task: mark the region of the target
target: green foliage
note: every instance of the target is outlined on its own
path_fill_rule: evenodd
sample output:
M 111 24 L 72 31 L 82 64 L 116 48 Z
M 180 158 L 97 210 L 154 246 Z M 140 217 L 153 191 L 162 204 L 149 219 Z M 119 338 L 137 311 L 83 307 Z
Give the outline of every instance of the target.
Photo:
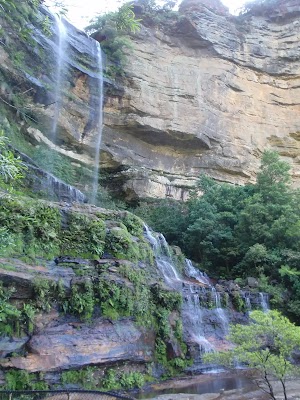
M 177 310 L 178 312 L 181 308 L 182 302 L 182 296 L 180 292 L 163 289 L 160 285 L 154 285 L 156 286 L 152 286 L 151 290 L 155 303 L 159 304 L 167 311 Z
M 84 389 L 88 390 L 92 390 L 96 388 L 99 383 L 95 375 L 95 373 L 97 369 L 94 367 L 88 367 L 83 369 L 77 370 L 70 370 L 62 372 L 61 377 L 61 382 L 63 386 L 70 384 L 74 384 L 82 386 Z
M 1 281 L 0 283 L 0 329 L 1 335 L 10 336 L 20 336 L 25 332 L 29 334 L 33 333 L 34 325 L 34 319 L 36 311 L 36 306 L 28 303 L 23 305 L 23 307 L 17 307 L 11 300 L 12 297 L 15 290 L 13 287 L 4 287 Z
M 117 12 L 111 12 L 104 15 L 99 15 L 90 21 L 90 25 L 85 29 L 89 33 L 93 33 L 94 38 L 101 37 L 101 47 L 108 57 L 108 64 L 105 71 L 107 76 L 111 78 L 114 78 L 119 75 L 123 75 L 123 69 L 126 59 L 125 50 L 131 48 L 131 44 L 128 35 L 130 33 L 134 33 L 140 29 L 140 20 L 136 19 L 133 10 L 133 6 L 131 3 L 127 3 L 122 5 Z
M 239 325 L 231 326 L 229 339 L 235 346 L 232 350 L 225 352 L 221 352 L 204 356 L 205 361 L 211 362 L 216 361 L 222 365 L 233 365 L 236 360 L 253 368 L 260 372 L 262 378 L 264 383 L 264 388 L 270 395 L 272 399 L 277 400 L 274 394 L 272 378 L 274 378 L 281 383 L 284 397 L 287 400 L 285 386 L 287 378 L 294 376 L 299 373 L 299 368 L 290 362 L 293 351 L 300 346 L 300 328 L 291 323 L 287 318 L 283 316 L 277 311 L 269 311 L 267 314 L 260 311 L 253 311 L 250 315 L 252 322 L 250 325 Z
M 14 334 L 18 336 L 20 335 L 20 325 L 21 311 L 16 308 L 16 306 L 12 305 L 9 301 L 11 297 L 14 292 L 14 288 L 7 288 L 3 287 L 2 282 L 0 282 L 0 331 L 2 335 L 13 336 Z
M 130 389 L 135 388 L 139 388 L 143 386 L 147 378 L 145 375 L 139 372 L 125 372 L 121 373 L 111 368 L 107 370 L 104 377 L 100 378 L 99 374 L 97 374 L 97 367 L 88 367 L 78 370 L 71 370 L 62 372 L 61 377 L 61 381 L 63 386 L 70 384 L 74 384 L 79 385 L 85 389 L 90 390 L 100 389 L 105 390 Z
M 128 231 L 125 225 L 121 223 L 120 226 L 113 227 L 107 232 L 105 246 L 105 251 L 111 253 L 115 257 L 119 259 L 125 259 L 133 261 L 149 261 L 151 264 L 153 261 L 153 253 L 150 247 L 148 242 L 143 238 L 135 240 Z
M 159 201 L 150 199 L 146 201 L 140 202 L 139 206 L 134 209 L 134 213 L 142 218 L 150 226 L 158 232 L 162 232 L 168 241 L 170 243 L 181 246 L 183 245 L 182 235 L 179 234 L 187 229 L 187 219 L 188 209 L 184 203 L 169 199 L 161 200 Z
M 83 320 L 90 320 L 93 314 L 95 303 L 95 298 L 92 283 L 89 281 L 84 281 L 83 285 L 79 285 L 73 284 L 71 290 L 71 296 L 67 304 L 66 311 L 77 315 Z
M 48 281 L 49 280 L 38 278 L 40 279 L 35 279 L 34 284 L 34 293 L 35 303 L 38 308 L 46 312 L 49 312 L 51 308 L 51 303 L 53 290 L 52 282 Z
M 123 217 L 122 215 L 120 218 L 122 222 L 126 227 L 128 231 L 131 235 L 136 236 L 140 238 L 143 237 L 144 225 L 143 221 L 137 216 L 131 213 L 127 212 L 125 212 Z
M 99 258 L 103 254 L 105 241 L 105 224 L 101 219 L 77 213 L 69 213 L 68 215 L 67 228 L 62 231 L 61 250 L 64 254 L 85 258 L 94 259 Z
M 232 293 L 232 302 L 233 306 L 237 311 L 242 312 L 246 311 L 246 305 L 244 301 L 239 292 L 238 293 L 237 291 Z
M 126 3 L 119 8 L 118 12 L 113 14 L 112 19 L 113 22 L 114 20 L 117 30 L 120 31 L 128 31 L 133 33 L 137 32 L 140 28 L 140 23 L 139 25 L 140 20 L 136 19 L 135 15 L 133 11 L 133 4 L 127 3 Z
M 16 157 L 13 153 L 8 147 L 8 139 L 4 135 L 3 131 L 0 130 L 0 181 L 9 182 L 17 180 L 22 178 L 25 168 L 20 158 Z
M 46 258 L 51 258 L 58 253 L 60 226 L 60 214 L 57 208 L 52 207 L 41 202 L 37 202 L 17 200 L 7 197 L 0 199 L 0 225 L 5 229 L 6 235 L 9 235 L 11 245 L 3 251 L 7 255 L 17 254 L 32 257 L 43 256 Z
M 259 291 L 261 292 L 268 293 L 270 297 L 270 305 L 274 308 L 278 310 L 281 310 L 282 312 L 287 311 L 284 296 L 285 298 L 286 292 L 285 288 L 283 284 L 276 281 L 277 282 L 270 283 L 269 279 L 266 275 L 262 274 L 259 277 Z M 281 269 L 279 269 L 279 273 L 281 274 Z M 290 304 L 290 300 L 288 303 L 288 308 Z
M 145 384 L 145 377 L 142 373 L 136 372 L 130 372 L 128 373 L 123 373 L 120 378 L 120 383 L 121 387 L 125 389 L 140 388 Z
M 29 373 L 24 370 L 10 370 L 5 373 L 5 384 L 4 389 L 7 390 L 47 390 L 48 386 L 43 380 L 43 376 L 40 374 Z

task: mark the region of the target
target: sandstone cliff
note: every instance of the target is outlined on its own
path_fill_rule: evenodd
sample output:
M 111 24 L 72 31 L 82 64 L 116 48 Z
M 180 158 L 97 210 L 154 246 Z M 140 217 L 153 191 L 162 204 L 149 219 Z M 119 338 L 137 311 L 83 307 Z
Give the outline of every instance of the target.
M 127 177 L 124 187 L 128 195 L 185 198 L 187 187 L 192 186 L 199 174 L 206 173 L 218 180 L 239 184 L 254 180 L 262 151 L 266 148 L 277 150 L 292 166 L 293 179 L 299 186 L 299 117 L 300 71 L 299 48 L 300 30 L 298 18 L 299 4 L 293 1 L 285 2 L 285 6 L 272 9 L 272 15 L 232 17 L 225 10 L 206 6 L 204 1 L 184 1 L 179 10 L 180 15 L 177 22 L 164 28 L 144 27 L 139 34 L 132 39 L 134 47 L 126 70 L 128 77 L 125 93 L 118 105 L 110 96 L 105 107 L 107 128 L 102 146 L 125 170 L 121 174 Z

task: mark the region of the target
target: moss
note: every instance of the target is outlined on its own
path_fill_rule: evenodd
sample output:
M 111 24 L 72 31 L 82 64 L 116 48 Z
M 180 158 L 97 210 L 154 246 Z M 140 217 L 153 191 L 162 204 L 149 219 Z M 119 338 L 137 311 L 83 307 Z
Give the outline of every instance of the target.
M 225 292 L 221 294 L 221 304 L 222 308 L 228 308 L 229 306 L 229 294 Z
M 151 288 L 151 290 L 155 303 L 158 304 L 165 309 L 169 311 L 173 311 L 174 310 L 179 311 L 181 307 L 182 303 L 182 297 L 181 293 L 174 291 L 163 289 L 160 285 L 156 285 Z
M 144 224 L 141 218 L 131 213 L 125 211 L 124 216 L 121 216 L 121 220 L 122 222 L 126 227 L 129 233 L 132 235 L 140 238 L 143 237 L 144 228 Z
M 71 212 L 66 215 L 66 228 L 62 230 L 60 240 L 61 241 L 60 252 L 67 255 L 89 259 L 96 259 L 101 257 L 104 250 L 106 231 L 105 222 L 92 215 L 88 216 L 83 214 Z
M 141 259 L 139 248 L 139 245 L 136 240 L 135 242 L 124 225 L 119 226 L 111 228 L 107 235 L 106 240 L 106 245 L 105 250 L 110 253 L 115 257 L 119 259 L 127 259 L 131 261 L 136 261 Z

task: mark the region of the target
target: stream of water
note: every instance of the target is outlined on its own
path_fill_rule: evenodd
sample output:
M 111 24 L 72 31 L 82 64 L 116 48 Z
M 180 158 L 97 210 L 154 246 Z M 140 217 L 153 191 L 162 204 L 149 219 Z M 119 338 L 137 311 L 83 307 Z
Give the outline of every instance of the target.
M 54 104 L 55 102 L 53 121 L 52 119 L 51 138 L 52 142 L 55 143 L 57 136 L 57 130 L 58 122 L 62 106 L 63 94 L 63 87 L 65 67 L 65 62 L 64 58 L 67 50 L 67 44 L 66 40 L 67 34 L 66 28 L 63 21 L 60 16 L 55 13 L 54 14 L 57 39 L 57 52 L 56 71 L 55 76 L 54 99 Z
M 103 72 L 102 51 L 99 42 L 95 41 L 96 49 L 96 57 L 98 68 L 97 91 L 98 98 L 99 102 L 98 107 L 98 114 L 97 112 L 98 120 L 96 121 L 96 125 L 98 128 L 98 134 L 96 138 L 95 147 L 94 167 L 93 178 L 92 192 L 91 199 L 91 203 L 94 204 L 96 203 L 97 194 L 98 190 L 99 174 L 100 152 L 101 148 L 102 133 L 103 127 L 103 101 L 104 97 L 103 84 Z

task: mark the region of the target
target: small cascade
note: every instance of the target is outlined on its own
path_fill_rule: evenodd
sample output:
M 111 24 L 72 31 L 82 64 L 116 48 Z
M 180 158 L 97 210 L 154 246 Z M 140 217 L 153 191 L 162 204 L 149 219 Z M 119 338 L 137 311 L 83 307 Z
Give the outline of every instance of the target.
M 200 358 L 203 353 L 211 352 L 214 351 L 214 346 L 206 339 L 204 330 L 203 315 L 203 310 L 200 305 L 199 293 L 193 290 L 193 286 L 188 284 L 183 284 L 183 296 L 184 300 L 183 305 L 182 312 L 185 323 L 186 330 L 189 330 L 186 333 L 191 341 L 197 344 L 199 349 L 198 357 Z
M 261 309 L 264 311 L 262 312 L 268 312 L 270 308 L 269 307 L 269 295 L 266 293 L 259 292 L 261 293 L 259 293 Z
M 146 235 L 147 238 L 151 245 L 153 249 L 156 255 L 159 247 L 159 243 L 157 239 L 152 233 L 148 226 L 145 224 L 144 223 L 144 228 Z
M 216 289 L 212 287 L 211 289 L 212 293 L 212 297 L 213 297 L 216 309 L 215 310 L 216 314 L 225 335 L 228 334 L 229 328 L 229 322 L 224 309 L 222 308 L 221 304 L 220 293 L 215 290 Z
M 98 190 L 99 172 L 100 155 L 102 135 L 103 125 L 103 102 L 104 98 L 103 91 L 103 73 L 102 52 L 101 47 L 99 42 L 95 41 L 96 45 L 96 57 L 98 68 L 97 90 L 98 102 L 99 100 L 98 107 L 96 126 L 98 127 L 98 133 L 95 144 L 95 156 L 94 167 L 93 180 L 91 202 L 95 205 Z
M 250 297 L 249 293 L 245 292 L 247 293 L 244 293 L 244 299 L 246 307 L 246 309 L 248 312 L 252 310 L 251 300 Z
M 149 228 L 144 224 L 145 233 L 148 240 L 151 244 L 154 251 L 155 256 L 157 265 L 164 278 L 166 283 L 171 287 L 175 289 L 180 290 L 182 285 L 182 281 L 172 262 L 169 247 L 166 240 L 162 234 L 159 234 L 157 239 L 153 234 Z
M 223 331 L 223 335 L 228 334 L 229 328 L 229 321 L 226 314 L 225 310 L 222 308 L 221 303 L 220 293 L 216 291 L 216 290 L 212 285 L 208 277 L 202 272 L 194 267 L 191 260 L 186 259 L 186 272 L 188 276 L 194 278 L 200 283 L 205 284 L 209 288 L 211 292 L 212 302 L 215 307 L 214 311 L 218 322 Z M 207 289 L 204 288 L 205 293 Z
M 56 53 L 57 55 L 56 71 L 55 76 L 55 82 L 54 97 L 55 109 L 52 123 L 51 134 L 51 139 L 54 143 L 56 142 L 57 130 L 58 122 L 61 110 L 63 93 L 62 89 L 63 85 L 64 69 L 65 66 L 64 59 L 66 51 L 66 39 L 67 33 L 66 28 L 60 16 L 55 13 L 53 15 L 55 19 L 56 32 L 57 36 L 57 45 L 58 49 Z
M 200 296 L 205 295 L 205 287 L 201 286 L 205 283 L 201 282 L 202 285 L 194 284 L 186 280 L 179 275 L 172 261 L 170 249 L 168 244 L 165 238 L 162 234 L 154 235 L 149 228 L 145 224 L 144 228 L 146 237 L 151 244 L 155 254 L 157 266 L 162 274 L 167 285 L 172 288 L 181 291 L 183 296 L 182 315 L 184 323 L 184 334 L 188 341 L 198 346 L 198 353 L 197 357 L 201 358 L 201 355 L 206 352 L 214 351 L 214 347 L 205 336 L 203 317 L 204 308 L 200 305 Z M 191 270 L 194 271 L 194 278 L 200 282 L 201 276 L 206 282 L 207 278 L 199 271 L 199 279 L 196 279 L 196 271 L 189 259 L 185 262 Z
M 207 275 L 194 267 L 191 261 L 192 260 L 186 259 L 186 266 L 185 271 L 187 275 L 188 276 L 197 280 L 197 281 L 209 286 L 211 286 L 211 283 Z
M 46 176 L 47 182 L 47 187 L 51 189 L 52 192 L 56 195 L 59 200 L 64 201 L 70 203 L 74 202 L 78 203 L 82 203 L 86 202 L 86 197 L 81 191 L 70 185 L 69 185 L 62 181 L 57 178 L 51 174 L 47 174 Z

